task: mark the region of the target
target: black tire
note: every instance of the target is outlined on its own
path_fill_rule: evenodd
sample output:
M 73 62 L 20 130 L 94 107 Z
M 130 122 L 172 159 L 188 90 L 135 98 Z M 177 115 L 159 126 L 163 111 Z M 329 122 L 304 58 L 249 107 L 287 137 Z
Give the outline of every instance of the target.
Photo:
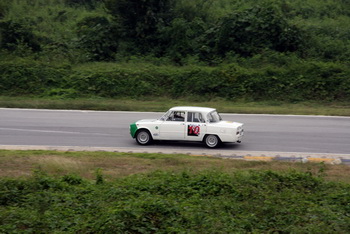
M 215 148 L 219 146 L 221 142 L 219 138 L 217 137 L 219 136 L 213 135 L 208 135 L 206 136 L 204 141 L 207 147 L 211 148 Z
M 153 140 L 151 134 L 150 135 L 149 131 L 145 130 L 139 130 L 136 134 L 136 140 L 138 144 L 142 145 L 146 145 L 150 144 Z

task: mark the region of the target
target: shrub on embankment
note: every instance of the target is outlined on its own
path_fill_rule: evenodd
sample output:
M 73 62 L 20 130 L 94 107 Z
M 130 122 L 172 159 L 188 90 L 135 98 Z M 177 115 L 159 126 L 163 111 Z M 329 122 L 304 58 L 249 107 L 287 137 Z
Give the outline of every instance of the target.
M 0 61 L 0 91 L 1 95 L 15 96 L 28 95 L 41 95 L 50 89 L 54 89 L 63 86 L 66 82 L 64 79 L 68 76 L 68 71 L 66 67 L 51 66 L 37 62 L 33 61 L 21 60 L 17 60 L 13 61 Z
M 216 170 L 197 173 L 183 172 L 179 173 L 161 172 L 135 175 L 113 181 L 105 181 L 101 173 L 97 173 L 96 182 L 88 181 L 73 175 L 66 175 L 60 178 L 50 177 L 39 171 L 30 179 L 23 180 L 13 179 L 0 179 L 0 233 L 26 232 L 31 233 L 51 233 L 55 232 L 82 233 L 179 233 L 187 232 L 200 233 L 229 233 L 233 232 L 244 233 L 286 232 L 290 233 L 346 233 L 350 231 L 350 186 L 345 184 L 326 182 L 321 178 L 307 173 L 294 172 L 280 173 L 269 171 L 244 171 L 228 174 Z
M 244 98 L 252 100 L 271 100 L 294 101 L 316 100 L 337 101 L 350 101 L 350 68 L 345 64 L 329 62 L 301 61 L 281 65 L 275 64 L 260 65 L 233 63 L 216 67 L 192 66 L 182 67 L 135 64 L 92 63 L 81 66 L 55 66 L 33 61 L 22 60 L 20 61 L 0 61 L 0 94 L 5 95 L 17 96 L 24 95 L 59 96 L 68 98 L 94 96 L 98 96 L 111 98 L 120 97 L 164 96 L 171 97 L 204 96 L 208 99 L 215 97 L 219 97 L 233 100 L 237 98 Z

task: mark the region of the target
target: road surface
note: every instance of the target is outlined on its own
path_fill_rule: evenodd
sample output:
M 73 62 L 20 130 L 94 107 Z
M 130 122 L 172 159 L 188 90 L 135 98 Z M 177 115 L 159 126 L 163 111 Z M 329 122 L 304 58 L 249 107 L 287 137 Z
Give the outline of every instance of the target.
M 201 143 L 175 142 L 158 142 L 149 146 L 139 146 L 129 135 L 129 124 L 140 119 L 146 119 L 159 118 L 163 113 L 139 112 L 118 112 L 84 111 L 43 110 L 11 109 L 0 109 L 0 145 L 60 146 L 119 147 L 126 149 L 149 149 L 160 150 L 165 149 L 195 151 L 207 150 Z M 229 151 L 294 152 L 338 154 L 350 154 L 350 117 L 301 116 L 233 114 L 220 114 L 224 120 L 240 122 L 244 123 L 245 131 L 245 136 L 241 144 L 226 144 L 219 149 L 222 151 Z

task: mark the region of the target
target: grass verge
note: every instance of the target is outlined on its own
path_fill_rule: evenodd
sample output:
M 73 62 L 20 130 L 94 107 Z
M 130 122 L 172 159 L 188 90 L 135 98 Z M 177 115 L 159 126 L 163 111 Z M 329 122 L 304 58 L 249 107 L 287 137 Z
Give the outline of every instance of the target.
M 197 172 L 205 170 L 218 170 L 227 173 L 243 170 L 270 170 L 284 172 L 282 171 L 296 170 L 302 172 L 306 172 L 316 176 L 322 175 L 326 180 L 350 183 L 350 173 L 349 166 L 345 165 L 331 165 L 320 163 L 309 163 L 271 162 L 255 161 L 233 160 L 210 157 L 196 157 L 185 155 L 135 153 L 87 152 L 70 152 L 48 151 L 22 151 L 0 150 L 0 177 L 18 178 L 19 177 L 30 177 L 36 169 L 40 169 L 53 176 L 60 176 L 68 174 L 76 174 L 83 178 L 91 180 L 95 178 L 95 173 L 97 169 L 101 170 L 106 178 L 111 180 L 141 173 L 148 173 L 159 170 L 172 171 L 170 172 L 189 171 Z
M 158 98 L 132 99 L 117 99 L 95 98 L 62 99 L 56 98 L 41 98 L 19 97 L 10 97 L 0 96 L 0 107 L 7 108 L 22 108 L 45 109 L 68 109 L 91 110 L 114 111 L 157 111 L 162 112 L 167 110 L 171 107 L 184 105 L 189 106 L 204 106 L 217 108 L 222 113 L 235 113 L 258 114 L 283 114 L 306 115 L 319 115 L 342 116 L 350 116 L 350 103 L 306 102 L 294 103 L 290 103 L 275 101 L 262 101 L 258 102 L 240 101 L 229 101 L 221 99 L 214 99 L 210 101 L 203 101 L 203 98 L 191 98 L 173 99 L 156 97 Z
M 349 172 L 341 165 L 308 164 L 273 162 L 251 162 L 203 157 L 192 157 L 184 155 L 135 154 L 96 152 L 12 151 L 1 150 L 0 155 L 0 233 L 7 233 L 348 233 L 350 229 L 350 218 L 349 213 L 350 195 Z M 339 178 L 345 182 L 334 181 L 330 173 L 339 173 Z

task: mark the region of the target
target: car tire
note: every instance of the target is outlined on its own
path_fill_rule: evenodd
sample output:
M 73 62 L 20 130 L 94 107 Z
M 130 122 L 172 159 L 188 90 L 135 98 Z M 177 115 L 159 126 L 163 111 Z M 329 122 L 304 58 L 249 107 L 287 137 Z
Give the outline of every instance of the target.
M 219 146 L 221 142 L 220 141 L 219 137 L 215 135 L 208 135 L 206 136 L 204 141 L 207 147 L 211 148 L 215 148 Z
M 136 140 L 138 144 L 142 145 L 146 145 L 150 144 L 153 140 L 151 135 L 149 131 L 145 130 L 139 130 L 136 134 Z

